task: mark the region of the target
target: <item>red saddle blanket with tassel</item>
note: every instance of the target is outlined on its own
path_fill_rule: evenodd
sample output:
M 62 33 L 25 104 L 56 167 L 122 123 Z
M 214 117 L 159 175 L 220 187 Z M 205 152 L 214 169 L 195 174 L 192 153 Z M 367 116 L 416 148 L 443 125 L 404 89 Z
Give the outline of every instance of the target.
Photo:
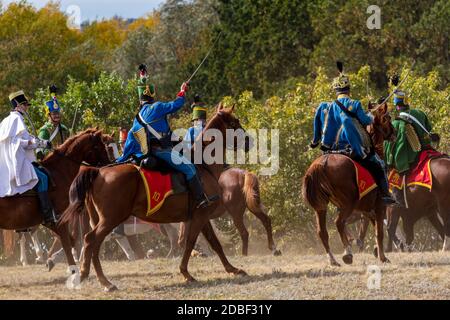
M 162 174 L 161 172 L 148 170 L 135 166 L 140 173 L 144 184 L 147 196 L 148 205 L 147 210 L 147 217 L 159 210 L 167 197 L 173 194 L 172 185 L 171 174 Z
M 356 172 L 356 182 L 358 186 L 359 192 L 359 198 L 360 200 L 371 191 L 377 187 L 377 186 L 374 179 L 370 173 L 369 171 L 356 161 L 352 160 L 354 164 Z
M 445 156 L 445 155 L 435 150 L 431 149 L 427 149 L 422 151 L 419 155 L 418 161 L 416 165 L 410 172 L 407 176 L 405 180 L 407 186 L 418 185 L 429 189 L 430 191 L 432 188 L 432 175 L 430 166 L 431 160 Z M 389 172 L 389 184 L 391 191 L 395 188 L 401 190 L 402 190 L 404 186 L 404 182 L 402 176 L 394 169 Z

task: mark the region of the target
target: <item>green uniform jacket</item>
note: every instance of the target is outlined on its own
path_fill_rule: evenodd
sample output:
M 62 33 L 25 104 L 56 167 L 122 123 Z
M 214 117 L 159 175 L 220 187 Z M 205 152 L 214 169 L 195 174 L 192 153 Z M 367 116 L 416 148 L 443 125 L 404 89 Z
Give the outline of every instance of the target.
M 61 124 L 61 130 L 54 138 L 51 142 L 53 147 L 57 147 L 61 145 L 70 135 L 70 131 L 69 130 L 65 125 Z M 46 123 L 40 129 L 38 135 L 39 138 L 44 140 L 48 140 L 52 137 L 51 136 L 56 129 L 56 128 L 50 121 Z M 38 150 L 38 159 L 42 159 L 49 151 L 47 150 Z
M 395 142 L 385 142 L 386 157 L 386 161 L 389 167 L 395 168 L 400 173 L 404 173 L 410 169 L 411 165 L 415 163 L 420 152 L 415 152 L 408 141 L 406 133 L 406 126 L 408 122 L 397 117 L 392 123 L 396 132 L 397 137 Z M 419 110 L 413 109 L 403 112 L 405 112 L 416 118 L 430 133 L 432 128 L 430 123 L 425 113 Z M 412 125 L 419 138 L 422 148 L 429 146 L 431 142 L 429 136 L 419 125 L 412 121 L 410 124 Z

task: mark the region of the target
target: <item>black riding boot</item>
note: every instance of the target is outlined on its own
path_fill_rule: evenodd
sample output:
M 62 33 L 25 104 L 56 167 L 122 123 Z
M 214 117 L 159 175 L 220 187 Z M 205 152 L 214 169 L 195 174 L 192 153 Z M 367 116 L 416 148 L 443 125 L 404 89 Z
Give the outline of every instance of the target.
M 216 195 L 215 195 L 209 198 L 206 195 L 204 191 L 198 176 L 196 176 L 189 181 L 188 182 L 188 186 L 190 190 L 193 195 L 196 202 L 196 208 L 205 208 L 211 205 L 212 203 L 213 202 L 218 200 L 220 196 Z
M 41 210 L 43 217 L 44 221 L 42 224 L 45 226 L 50 227 L 54 227 L 57 221 L 55 215 L 51 202 L 48 195 L 48 192 L 38 192 L 38 196 L 40 203 Z
M 380 189 L 382 196 L 382 201 L 387 205 L 391 205 L 395 204 L 398 205 L 398 203 L 391 195 L 389 191 L 389 187 L 387 178 L 385 174 L 382 175 L 384 176 L 381 176 L 377 177 L 377 184 Z

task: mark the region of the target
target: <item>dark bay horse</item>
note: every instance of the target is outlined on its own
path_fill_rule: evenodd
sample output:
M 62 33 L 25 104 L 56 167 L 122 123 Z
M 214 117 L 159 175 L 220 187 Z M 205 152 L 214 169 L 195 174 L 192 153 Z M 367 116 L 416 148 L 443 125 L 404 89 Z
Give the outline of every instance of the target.
M 102 132 L 96 129 L 89 129 L 69 139 L 46 157 L 40 164 L 49 172 L 51 178 L 49 184 L 49 195 L 56 213 L 61 213 L 66 209 L 69 204 L 68 193 L 72 182 L 78 173 L 81 165 L 84 162 L 94 165 L 99 165 L 107 164 L 109 160 L 103 140 Z M 43 219 L 39 206 L 37 196 L 24 194 L 17 196 L 0 198 L 0 229 L 15 230 L 21 230 L 30 228 L 41 224 Z M 75 262 L 71 252 L 71 239 L 68 230 L 65 226 L 61 225 L 51 230 L 59 235 L 64 249 L 69 266 L 75 266 Z
M 169 223 L 190 221 L 187 228 L 186 245 L 180 266 L 180 270 L 186 281 L 194 281 L 187 268 L 191 252 L 201 231 L 213 249 L 218 255 L 227 272 L 245 275 L 244 271 L 232 266 L 227 259 L 209 221 L 212 214 L 218 205 L 218 201 L 206 208 L 193 210 L 193 203 L 187 193 L 173 195 L 167 198 L 161 208 L 152 215 L 147 216 L 147 200 L 145 188 L 140 174 L 133 165 L 123 164 L 99 169 L 89 169 L 78 175 L 70 189 L 70 205 L 64 213 L 60 223 L 62 225 L 76 223 L 80 214 L 87 208 L 93 230 L 85 236 L 85 250 L 81 266 L 80 281 L 85 280 L 89 274 L 91 259 L 99 281 L 107 291 L 116 290 L 116 286 L 109 282 L 103 272 L 99 257 L 100 246 L 107 235 L 118 225 L 133 215 L 144 221 L 156 223 Z M 237 130 L 242 128 L 239 121 L 233 114 L 233 109 L 224 109 L 220 104 L 216 113 L 206 126 L 204 132 L 210 129 L 216 129 L 222 133 L 222 137 L 226 137 L 226 129 Z M 208 195 L 221 194 L 218 181 L 223 169 L 223 164 L 204 164 L 196 166 L 202 178 L 205 191 Z M 216 143 L 212 140 L 204 141 L 203 133 L 198 137 L 204 146 Z M 224 138 L 222 148 L 226 149 L 226 143 Z M 239 147 L 244 147 L 234 144 L 235 150 Z M 247 142 L 244 148 L 248 149 Z
M 267 235 L 268 243 L 268 247 L 275 256 L 281 255 L 281 251 L 277 249 L 273 239 L 271 218 L 267 215 L 265 206 L 262 203 L 260 197 L 260 191 L 258 177 L 254 174 L 245 170 L 236 168 L 229 168 L 220 175 L 219 183 L 222 191 L 221 201 L 218 207 L 211 216 L 212 220 L 220 217 L 227 213 L 230 215 L 240 235 L 242 242 L 242 255 L 247 257 L 248 253 L 249 234 L 244 222 L 244 214 L 247 209 L 259 219 L 263 225 Z M 180 236 L 178 242 L 181 247 L 184 242 L 184 224 L 181 225 Z
M 377 246 L 379 259 L 383 262 L 389 262 L 384 253 L 383 242 L 383 222 L 385 215 L 385 206 L 382 201 L 377 187 L 360 200 L 358 188 L 356 181 L 356 173 L 354 165 L 349 157 L 338 154 L 327 154 L 321 156 L 312 163 L 304 176 L 302 192 L 304 200 L 316 211 L 317 227 L 317 232 L 324 246 L 331 265 L 336 266 L 340 265 L 336 260 L 331 252 L 328 241 L 329 237 L 326 226 L 326 215 L 329 202 L 333 203 L 338 209 L 338 214 L 335 223 L 345 250 L 343 258 L 344 263 L 350 264 L 354 261 L 350 243 L 347 236 L 346 223 L 355 211 L 364 213 L 376 228 Z M 374 124 L 368 127 L 368 131 L 371 137 L 374 148 L 378 154 L 382 153 L 382 142 L 394 136 L 394 131 L 386 103 L 376 108 L 370 105 L 371 110 L 375 117 Z
M 388 227 L 388 238 L 387 251 L 391 251 L 393 242 L 398 246 L 403 247 L 395 233 L 400 217 L 403 222 L 403 228 L 406 239 L 406 244 L 408 247 L 412 244 L 414 237 L 414 225 L 420 218 L 427 218 L 439 234 L 444 242 L 443 247 L 443 251 L 450 250 L 450 157 L 444 157 L 431 160 L 430 165 L 432 176 L 432 187 L 431 191 L 428 189 L 419 185 L 413 185 L 406 188 L 406 193 L 408 208 L 400 207 L 391 207 L 387 209 Z M 442 222 L 438 219 L 440 215 Z

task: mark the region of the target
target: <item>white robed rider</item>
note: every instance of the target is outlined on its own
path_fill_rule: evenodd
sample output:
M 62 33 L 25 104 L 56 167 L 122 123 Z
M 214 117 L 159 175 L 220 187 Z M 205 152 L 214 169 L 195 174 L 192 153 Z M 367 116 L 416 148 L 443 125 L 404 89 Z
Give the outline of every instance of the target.
M 35 137 L 29 134 L 24 120 L 24 116 L 31 105 L 28 100 L 23 91 L 18 91 L 9 96 L 12 108 L 11 114 L 0 123 L 0 197 L 9 197 L 22 194 L 32 189 L 37 191 L 45 226 L 54 226 L 56 221 L 55 216 L 48 194 L 48 176 L 38 166 L 34 150 L 38 148 L 51 148 L 50 142 Z

